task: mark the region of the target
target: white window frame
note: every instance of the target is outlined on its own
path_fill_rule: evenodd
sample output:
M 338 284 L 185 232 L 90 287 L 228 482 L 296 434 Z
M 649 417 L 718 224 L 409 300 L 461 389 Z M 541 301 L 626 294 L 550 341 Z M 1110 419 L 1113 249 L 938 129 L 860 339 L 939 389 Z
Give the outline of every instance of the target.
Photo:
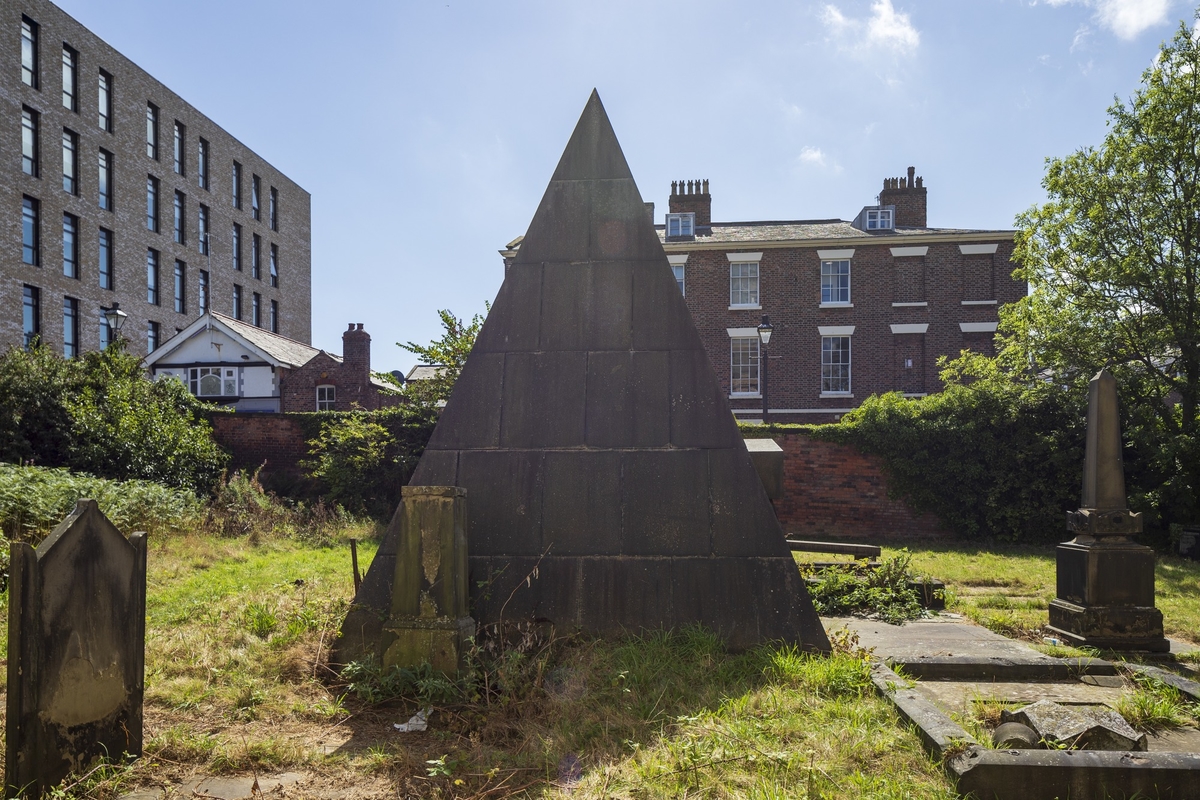
M 727 258 L 730 263 L 729 294 L 730 301 L 729 310 L 761 310 L 761 262 L 762 252 L 757 253 L 727 253 Z M 735 297 L 734 281 L 736 269 L 753 266 L 753 276 L 747 275 L 735 276 L 739 280 L 748 280 L 752 277 L 754 281 L 753 296 L 753 302 L 745 303 L 734 303 Z M 745 299 L 746 289 L 741 289 L 742 296 L 736 299 Z
M 851 281 L 852 271 L 852 259 L 848 258 L 824 259 L 820 262 L 821 278 L 821 288 L 820 307 L 852 307 Z M 845 264 L 845 286 L 836 285 L 834 279 L 839 279 L 844 276 L 840 274 L 840 267 Z M 844 288 L 844 299 L 841 295 Z M 834 273 L 835 267 L 839 271 Z
M 200 398 L 219 397 L 239 397 L 237 368 L 216 366 L 214 367 L 192 367 L 188 369 L 188 383 L 189 391 L 195 396 Z M 216 377 L 220 384 L 220 394 L 201 394 L 202 382 L 205 377 Z
M 879 208 L 875 209 L 867 209 L 865 224 L 867 230 L 889 230 L 894 229 L 894 211 L 890 208 Z
M 821 342 L 821 397 L 852 397 L 852 334 L 839 332 L 833 335 L 827 335 L 822 331 Z M 845 356 L 845 362 L 833 362 L 832 357 L 835 353 L 833 346 L 834 340 L 844 340 L 845 344 L 844 352 Z M 842 376 L 835 373 L 839 367 L 844 367 L 845 371 L 844 380 L 844 388 L 841 388 Z
M 678 286 L 682 295 L 686 296 L 686 264 L 689 254 L 674 254 L 668 255 L 668 260 L 670 264 Z
M 730 398 L 761 398 L 761 344 L 756 329 L 731 329 L 730 342 Z M 737 356 L 744 353 L 747 363 L 738 363 Z M 744 370 L 750 373 L 743 377 L 739 374 L 739 370 Z M 753 331 L 753 335 L 747 335 L 747 331 Z M 743 388 L 739 390 L 739 383 Z
M 688 212 L 684 213 L 667 213 L 665 221 L 665 229 L 667 237 L 690 237 L 695 235 L 694 212 Z M 677 230 L 673 234 L 672 229 L 673 222 Z
M 317 411 L 331 411 L 336 410 L 336 386 L 328 384 L 317 385 L 315 392 Z

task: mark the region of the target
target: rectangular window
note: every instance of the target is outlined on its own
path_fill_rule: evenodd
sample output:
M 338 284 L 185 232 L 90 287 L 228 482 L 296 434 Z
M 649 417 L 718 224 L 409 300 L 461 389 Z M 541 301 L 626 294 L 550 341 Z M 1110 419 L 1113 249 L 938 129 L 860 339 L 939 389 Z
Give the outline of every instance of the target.
M 730 263 L 730 306 L 756 307 L 759 305 L 759 264 L 755 262 Z
M 261 240 L 258 234 L 252 234 L 251 263 L 251 276 L 256 279 L 261 279 Z
M 181 244 L 186 243 L 186 197 L 182 192 L 176 191 L 174 195 L 174 241 Z
M 278 302 L 274 300 L 270 300 L 270 315 L 269 320 L 270 330 L 275 333 L 279 333 L 279 309 Z
M 115 286 L 113 263 L 113 256 L 114 252 L 112 231 L 100 227 L 98 236 L 99 248 L 98 273 L 99 277 L 99 284 L 102 289 L 113 290 Z
M 235 208 L 242 209 L 242 194 L 241 190 L 242 168 L 238 162 L 234 161 L 232 172 L 232 203 Z
M 67 129 L 63 129 L 62 138 L 62 157 L 63 161 L 62 176 L 63 190 L 76 196 L 79 192 L 78 169 L 78 138 L 75 133 Z
M 155 232 L 159 232 L 159 206 L 158 202 L 159 186 L 158 179 L 152 176 L 148 176 L 147 183 L 147 198 L 146 202 L 147 224 L 147 229 Z
M 197 171 L 198 185 L 205 190 L 209 190 L 209 168 L 208 164 L 209 158 L 209 142 L 203 138 L 198 138 L 197 161 Z
M 824 336 L 822 340 L 821 362 L 822 370 L 821 393 L 849 394 L 851 390 L 851 336 Z
M 672 265 L 672 269 L 681 294 L 685 294 L 685 265 Z
M 160 324 L 155 321 L 149 321 L 147 325 L 147 353 L 151 353 L 158 348 L 160 339 Z
M 109 211 L 113 210 L 112 182 L 113 170 L 113 155 L 101 148 L 98 159 L 98 197 L 99 207 Z
M 22 81 L 27 85 L 35 89 L 39 88 L 38 54 L 39 28 L 38 24 L 27 17 L 22 16 L 21 64 Z
M 115 334 L 110 325 L 104 309 L 102 308 L 99 314 L 99 349 L 103 352 L 115 339 Z
M 730 394 L 735 395 L 759 394 L 759 339 L 755 337 L 731 337 L 731 371 Z
M 63 308 L 63 356 L 69 358 L 79 354 L 79 300 L 71 297 L 64 297 Z
M 272 231 L 278 231 L 278 194 L 275 188 L 271 187 L 269 191 L 269 225 Z
M 78 234 L 78 218 L 68 213 L 63 213 L 62 236 L 63 273 L 66 277 L 78 279 L 79 275 L 78 255 L 79 251 Z
M 850 260 L 829 260 L 821 262 L 821 304 L 850 304 Z
M 233 288 L 232 307 L 233 315 L 235 319 L 240 320 L 242 319 L 242 285 L 234 284 Z
M 77 84 L 77 71 L 78 55 L 76 51 L 64 44 L 62 52 L 62 73 L 63 83 L 62 98 L 63 106 L 72 111 L 78 111 Z
M 333 411 L 336 407 L 336 387 L 331 385 L 316 386 L 316 411 Z
M 209 308 L 209 272 L 205 270 L 199 270 L 198 275 L 199 280 L 198 287 L 198 307 L 199 313 L 204 314 L 208 312 Z
M 98 80 L 98 124 L 101 130 L 112 133 L 112 76 L 100 69 Z
M 694 236 L 694 213 L 679 213 L 666 215 L 666 228 L 668 237 L 687 237 Z
M 147 250 L 147 303 L 155 305 L 159 304 L 159 252 L 151 248 Z
M 185 175 L 185 147 L 186 129 L 184 125 L 176 120 L 174 124 L 173 156 L 174 171 L 178 174 Z
M 242 230 L 240 224 L 234 223 L 232 229 L 232 265 L 235 271 L 242 271 L 243 266 L 242 261 L 241 234 Z
M 189 389 L 194 396 L 205 397 L 237 396 L 237 376 L 236 369 L 225 367 L 194 367 L 189 369 Z
M 176 313 L 186 313 L 186 263 L 176 259 L 174 271 L 174 309 Z
M 23 263 L 35 266 L 40 266 L 40 204 L 36 199 L 26 196 L 23 197 L 22 218 Z
M 27 350 L 35 345 L 40 335 L 41 314 L 40 299 L 40 289 L 26 284 L 23 288 L 23 338 L 24 346 Z
M 252 293 L 252 309 L 251 307 L 252 324 L 257 327 L 262 327 L 261 310 L 261 295 L 258 292 Z
M 197 227 L 199 252 L 207 256 L 209 252 L 209 210 L 207 206 L 199 203 L 197 217 Z
M 270 285 L 273 287 L 278 287 L 279 283 L 278 260 L 278 250 L 277 245 L 271 243 L 270 248 L 269 266 L 270 274 Z
M 40 117 L 37 111 L 23 106 L 22 123 L 22 168 L 24 173 L 36 178 L 40 175 L 39 163 L 39 127 Z
M 256 220 L 260 220 L 260 178 L 256 175 L 252 175 L 251 200 L 251 209 L 252 217 Z
M 147 105 L 146 126 L 146 136 L 147 156 L 157 161 L 159 157 L 158 150 L 159 139 L 158 122 L 159 109 L 154 104 L 150 103 Z
M 867 211 L 866 226 L 867 230 L 884 230 L 893 228 L 893 211 L 890 209 L 875 209 Z

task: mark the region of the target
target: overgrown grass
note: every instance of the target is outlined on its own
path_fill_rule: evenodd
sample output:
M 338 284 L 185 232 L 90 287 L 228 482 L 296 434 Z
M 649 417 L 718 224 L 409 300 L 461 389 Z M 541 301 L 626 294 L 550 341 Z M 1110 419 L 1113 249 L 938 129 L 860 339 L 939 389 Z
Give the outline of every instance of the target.
M 898 624 L 921 617 L 923 613 L 918 593 L 909 587 L 909 583 L 914 577 L 910 571 L 911 554 L 901 550 L 896 556 L 884 559 L 877 568 L 870 569 L 858 564 L 814 570 L 802 568 L 802 573 L 808 581 L 809 594 L 818 613 L 824 616 L 858 615 L 875 617 L 891 624 Z

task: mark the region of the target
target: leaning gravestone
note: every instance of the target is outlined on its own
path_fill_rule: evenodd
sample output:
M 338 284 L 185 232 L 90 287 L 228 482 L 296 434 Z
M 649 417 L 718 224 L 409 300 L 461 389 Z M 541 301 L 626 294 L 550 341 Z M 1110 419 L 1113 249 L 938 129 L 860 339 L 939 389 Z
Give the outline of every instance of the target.
M 127 540 L 102 513 L 94 500 L 80 500 L 71 514 L 35 549 L 22 541 L 11 544 L 7 705 L 5 797 L 39 798 L 71 772 L 81 770 L 97 757 L 119 758 L 124 754 L 141 755 L 142 739 L 146 565 L 145 533 L 135 533 Z
M 481 624 L 537 619 L 597 636 L 702 623 L 737 649 L 776 639 L 827 652 L 829 644 L 669 265 L 598 94 L 592 93 L 410 484 L 464 487 L 469 498 L 468 539 L 472 613 Z M 382 621 L 388 615 L 397 549 L 395 524 L 372 564 L 343 628 L 339 656 L 344 660 L 379 649 Z

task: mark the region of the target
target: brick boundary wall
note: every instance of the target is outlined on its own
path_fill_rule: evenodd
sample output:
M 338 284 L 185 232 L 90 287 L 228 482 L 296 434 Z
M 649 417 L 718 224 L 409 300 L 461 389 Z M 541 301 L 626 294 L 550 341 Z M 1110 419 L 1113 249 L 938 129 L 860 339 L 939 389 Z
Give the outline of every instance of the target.
M 886 475 L 880 457 L 863 454 L 853 447 L 811 438 L 802 434 L 783 434 L 770 437 L 784 450 L 784 495 L 773 503 L 784 532 L 790 537 L 808 539 L 860 540 L 872 544 L 886 544 L 893 541 L 920 538 L 951 538 L 953 534 L 941 527 L 939 520 L 932 514 L 916 514 L 901 500 L 889 498 Z
M 281 414 L 213 414 L 212 421 L 214 438 L 219 445 L 231 453 L 229 470 L 253 470 L 264 464 L 262 477 L 273 476 L 300 477 L 299 461 L 308 455 L 306 440 L 300 421 Z

